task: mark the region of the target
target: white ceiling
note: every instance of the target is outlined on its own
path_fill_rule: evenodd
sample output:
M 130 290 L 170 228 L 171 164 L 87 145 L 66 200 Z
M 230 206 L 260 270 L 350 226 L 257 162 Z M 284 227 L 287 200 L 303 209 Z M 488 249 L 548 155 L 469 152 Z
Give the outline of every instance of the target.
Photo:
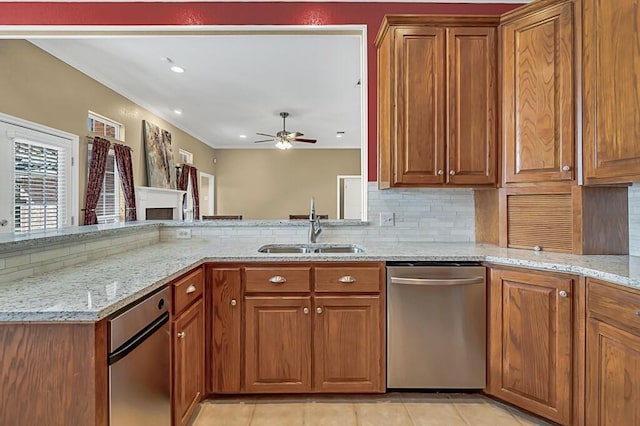
M 306 35 L 280 34 L 264 35 L 213 35 L 76 38 L 35 39 L 31 42 L 214 148 L 272 148 L 273 143 L 253 144 L 254 140 L 266 138 L 256 136 L 256 132 L 273 134 L 282 129 L 281 111 L 288 111 L 287 130 L 303 132 L 305 138 L 318 139 L 317 145 L 297 143 L 294 148 L 360 148 L 361 88 L 357 84 L 360 78 L 360 37 L 355 35 Z M 171 72 L 167 57 L 186 70 L 182 75 Z M 344 138 L 335 138 L 338 131 L 345 131 Z M 182 115 L 174 114 L 173 109 L 182 109 Z

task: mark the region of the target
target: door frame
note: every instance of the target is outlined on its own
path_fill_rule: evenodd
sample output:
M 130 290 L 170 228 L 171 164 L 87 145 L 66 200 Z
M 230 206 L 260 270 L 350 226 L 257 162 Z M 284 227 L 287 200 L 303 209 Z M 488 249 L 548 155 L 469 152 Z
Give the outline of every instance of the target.
M 203 172 L 199 171 L 199 179 L 201 180 L 203 177 L 209 179 L 209 183 L 208 187 L 209 189 L 208 193 L 209 199 L 208 205 L 210 214 L 215 216 L 215 203 L 214 199 L 215 191 L 214 187 L 215 183 L 215 176 L 208 173 Z M 200 218 L 198 219 L 202 220 L 202 211 L 200 208 Z M 201 188 L 199 181 L 199 189 Z
M 343 195 L 343 184 L 345 179 L 352 179 L 359 178 L 362 185 L 363 179 L 362 175 L 337 175 L 337 189 L 336 194 L 337 198 L 336 209 L 337 207 L 336 213 L 336 217 L 338 220 L 342 220 L 340 213 L 341 213 L 341 195 Z M 361 184 L 361 195 L 360 199 L 361 203 L 361 218 L 363 217 L 362 202 L 364 194 L 364 189 Z

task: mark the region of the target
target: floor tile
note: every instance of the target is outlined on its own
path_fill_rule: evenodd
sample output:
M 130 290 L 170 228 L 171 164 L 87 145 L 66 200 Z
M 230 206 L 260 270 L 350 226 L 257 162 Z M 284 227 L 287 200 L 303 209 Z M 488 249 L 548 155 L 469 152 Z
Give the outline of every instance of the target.
M 255 407 L 250 425 L 253 426 L 302 426 L 304 423 L 304 400 L 294 403 L 273 402 L 256 400 Z
M 354 405 L 359 426 L 405 426 L 413 424 L 408 412 L 399 394 L 386 399 L 382 398 L 378 398 L 369 402 L 363 402 L 360 398 Z
M 304 426 L 356 426 L 357 424 L 355 408 L 353 403 L 345 399 L 327 399 L 322 398 L 309 401 L 305 404 L 304 417 Z
M 201 404 L 200 411 L 196 419 L 193 423 L 193 426 L 249 426 L 255 406 L 252 402 L 232 401 L 223 400 L 221 401 L 207 401 Z
M 466 421 L 461 417 L 449 398 L 444 394 L 424 394 L 408 393 L 402 395 L 402 399 L 407 410 L 414 425 L 419 426 L 468 426 Z
M 470 425 L 477 426 L 521 426 L 520 422 L 513 416 L 509 410 L 500 407 L 483 398 L 476 398 L 469 396 L 453 396 L 451 399 L 455 408 L 463 419 Z

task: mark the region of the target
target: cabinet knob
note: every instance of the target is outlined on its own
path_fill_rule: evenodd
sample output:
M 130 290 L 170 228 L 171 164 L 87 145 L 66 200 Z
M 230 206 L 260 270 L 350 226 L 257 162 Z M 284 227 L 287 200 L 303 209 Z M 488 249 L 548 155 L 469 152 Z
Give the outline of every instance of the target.
M 559 292 L 560 297 L 565 298 L 569 297 L 568 296 L 568 292 L 567 292 L 563 290 Z
M 533 250 L 537 252 L 542 251 L 542 247 L 538 245 L 537 245 L 533 247 Z
M 567 172 L 571 170 L 571 167 L 569 165 L 565 165 L 562 167 L 562 171 Z
M 449 173 L 452 177 L 453 176 L 456 174 L 455 170 L 450 170 Z
M 640 311 L 637 311 L 636 314 L 638 316 L 640 316 Z
M 188 294 L 192 293 L 196 291 L 196 287 L 193 285 L 189 285 L 186 290 L 186 294 Z
M 338 281 L 342 283 L 354 283 L 356 282 L 356 278 L 352 276 L 343 276 L 339 278 Z
M 233 308 L 234 307 L 237 305 L 237 300 L 235 299 L 231 299 L 230 304 Z
M 186 335 L 186 333 L 184 332 L 179 332 L 178 331 L 177 336 L 179 339 L 183 339 Z
M 273 277 L 269 278 L 269 282 L 276 284 L 286 283 L 286 278 L 282 276 L 277 275 L 275 276 L 271 276 Z
M 441 176 L 444 174 L 444 171 L 442 170 L 438 170 L 437 173 L 440 177 Z
M 322 314 L 323 311 L 321 307 L 317 307 L 316 310 L 317 314 Z
M 305 315 L 309 314 L 309 308 L 305 307 L 303 308 L 303 312 Z

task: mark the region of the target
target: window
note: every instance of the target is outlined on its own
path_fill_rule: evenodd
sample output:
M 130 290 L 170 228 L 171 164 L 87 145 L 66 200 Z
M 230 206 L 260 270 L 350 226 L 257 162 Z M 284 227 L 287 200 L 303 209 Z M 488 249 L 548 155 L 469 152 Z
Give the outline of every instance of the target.
M 113 223 L 122 221 L 124 216 L 124 211 L 121 211 L 121 206 L 124 206 L 120 189 L 119 177 L 114 152 L 110 149 L 107 161 L 105 175 L 99 200 L 96 209 L 96 215 L 99 224 L 108 223 Z M 90 111 L 88 115 L 88 130 L 101 136 L 104 136 L 110 139 L 121 140 L 124 133 L 124 125 L 97 114 Z M 87 170 L 88 172 L 91 160 L 91 145 L 89 145 L 88 159 L 87 164 Z
M 179 149 L 179 151 L 180 163 L 184 164 L 185 163 L 191 165 L 193 164 L 193 153 L 190 152 L 182 149 Z

